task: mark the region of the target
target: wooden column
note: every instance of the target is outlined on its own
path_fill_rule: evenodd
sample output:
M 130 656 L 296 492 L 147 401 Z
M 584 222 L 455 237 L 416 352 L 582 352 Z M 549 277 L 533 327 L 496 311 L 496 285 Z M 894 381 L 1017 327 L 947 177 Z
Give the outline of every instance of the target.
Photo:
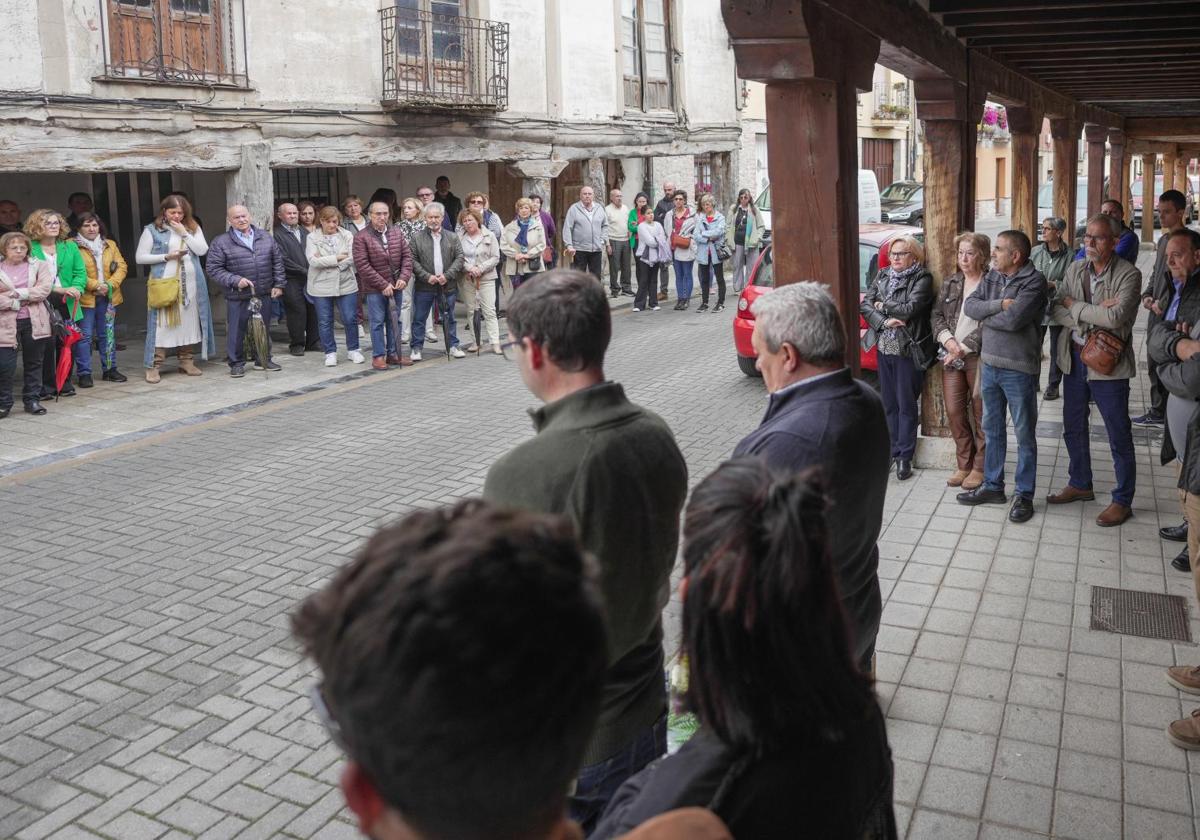
M 1081 124 L 1076 120 L 1056 118 L 1051 120 L 1051 128 L 1054 155 L 1053 176 L 1054 213 L 1067 221 L 1066 237 L 1069 243 L 1073 243 L 1077 222 L 1076 217 L 1078 168 L 1078 149 Z
M 1107 196 L 1122 203 L 1125 221 L 1127 225 L 1131 216 L 1132 209 L 1126 198 L 1128 190 L 1128 166 L 1125 153 L 1125 139 L 1124 132 L 1119 129 L 1109 129 L 1108 133 L 1109 155 L 1109 181 Z
M 1154 220 L 1154 209 L 1156 205 L 1157 196 L 1155 192 L 1155 171 L 1157 159 L 1156 154 L 1143 154 L 1142 181 L 1142 200 L 1143 206 L 1141 242 L 1153 242 Z
M 1189 156 L 1182 154 L 1177 157 L 1175 164 L 1174 188 L 1179 190 L 1187 194 L 1188 179 L 1187 172 L 1189 161 Z
M 1012 107 L 1007 110 L 1008 121 L 1012 142 L 1012 195 L 1011 228 L 1024 231 L 1033 242 L 1037 241 L 1040 221 L 1037 217 L 1038 169 L 1038 144 L 1043 115 L 1026 107 Z
M 1108 131 L 1104 126 L 1089 124 L 1083 128 L 1087 142 L 1087 169 L 1088 175 L 1087 194 L 1087 214 L 1089 218 L 1100 212 L 1101 206 L 1106 196 L 1104 186 L 1105 162 L 1105 148 Z
M 1168 190 L 1176 188 L 1175 179 L 1175 166 L 1177 159 L 1177 154 L 1173 152 L 1165 152 L 1163 156 L 1162 164 L 1163 180 L 1162 190 L 1159 194 Z M 1157 199 L 1157 194 L 1154 198 Z
M 858 164 L 856 136 L 856 90 L 841 82 L 814 78 L 796 81 L 770 83 L 766 89 L 766 114 L 771 136 L 787 138 L 786 142 L 768 142 L 769 165 L 772 179 L 772 214 L 774 274 L 776 285 L 815 279 L 828 285 L 841 311 L 848 339 L 847 362 L 857 373 L 859 365 L 858 331 L 859 323 L 858 211 L 857 192 Z
M 267 140 L 241 145 L 241 168 L 225 174 L 226 206 L 242 205 L 248 208 L 253 224 L 268 230 L 274 217 L 274 204 L 273 179 L 270 167 L 271 145 Z

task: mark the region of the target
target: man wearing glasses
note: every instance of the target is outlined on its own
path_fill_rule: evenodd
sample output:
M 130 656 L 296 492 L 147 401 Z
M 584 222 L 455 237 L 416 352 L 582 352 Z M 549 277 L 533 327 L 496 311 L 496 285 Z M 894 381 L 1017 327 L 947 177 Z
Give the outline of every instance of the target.
M 1029 261 L 1032 245 L 1023 231 L 1008 230 L 998 234 L 992 249 L 992 267 L 962 307 L 965 314 L 981 323 L 982 396 L 984 405 L 985 473 L 983 484 L 971 491 L 957 494 L 960 505 L 1007 504 L 1005 490 L 1005 462 L 1007 450 L 1006 414 L 1010 412 L 1018 444 L 1015 495 L 1008 519 L 1017 524 L 1032 519 L 1037 466 L 1036 424 L 1037 420 L 1037 396 L 1041 359 L 1039 324 L 1046 305 L 1046 278 Z
M 418 188 L 416 195 L 422 206 L 426 205 L 434 200 L 434 192 L 431 187 L 423 186 Z
M 1063 374 L 1063 434 L 1069 455 L 1069 482 L 1063 490 L 1046 498 L 1051 505 L 1094 500 L 1090 454 L 1090 403 L 1095 403 L 1107 430 L 1116 478 L 1111 503 L 1097 516 L 1096 523 L 1103 528 L 1120 525 L 1130 517 L 1136 481 L 1136 462 L 1128 410 L 1131 377 L 1136 376 L 1136 362 L 1131 344 L 1133 324 L 1137 316 L 1142 284 L 1141 272 L 1131 263 L 1115 254 L 1121 228 L 1117 220 L 1103 213 L 1089 218 L 1084 239 L 1086 260 L 1073 263 L 1064 276 L 1061 291 L 1051 310 L 1051 320 L 1065 328 L 1054 351 Z M 1120 356 L 1110 373 L 1084 364 L 1081 357 L 1089 338 L 1100 329 L 1120 342 Z

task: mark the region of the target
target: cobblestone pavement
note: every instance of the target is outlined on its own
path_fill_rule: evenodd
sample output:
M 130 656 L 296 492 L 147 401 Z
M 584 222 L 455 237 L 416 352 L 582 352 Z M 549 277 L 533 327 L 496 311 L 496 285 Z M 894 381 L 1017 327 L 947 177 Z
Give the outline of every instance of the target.
M 288 635 L 286 613 L 352 553 L 376 525 L 413 508 L 440 504 L 477 492 L 490 461 L 533 432 L 522 410 L 532 404 L 513 368 L 498 357 L 440 362 L 280 401 L 60 465 L 37 468 L 0 481 L 6 550 L 0 562 L 0 838 L 354 837 L 335 786 L 340 758 L 310 714 L 304 695 L 312 676 Z M 1000 507 L 960 508 L 939 471 L 921 469 L 912 482 L 891 481 L 881 543 L 884 610 L 877 675 L 896 761 L 896 803 L 903 835 L 912 838 L 1194 838 L 1200 781 L 1193 758 L 1167 743 L 1162 727 L 1193 708 L 1164 682 L 1165 666 L 1200 660 L 1197 648 L 1088 630 L 1091 584 L 1191 595 L 1190 578 L 1168 567 L 1178 545 L 1159 542 L 1155 529 L 1180 521 L 1172 471 L 1157 465 L 1158 436 L 1138 433 L 1139 485 L 1135 518 L 1117 530 L 1091 524 L 1114 481 L 1105 444 L 1093 436 L 1098 502 L 1047 511 L 1041 497 L 1067 480 L 1059 401 L 1041 407 L 1037 515 L 1028 525 L 1009 525 Z M 741 376 L 732 357 L 727 316 L 618 312 L 609 374 L 674 427 L 694 481 L 716 466 L 761 416 L 762 384 Z M 1147 389 L 1144 374 L 1135 386 L 1134 410 L 1141 408 Z M 677 627 L 677 603 L 667 607 L 668 639 Z M 63 526 L 62 505 L 81 509 Z

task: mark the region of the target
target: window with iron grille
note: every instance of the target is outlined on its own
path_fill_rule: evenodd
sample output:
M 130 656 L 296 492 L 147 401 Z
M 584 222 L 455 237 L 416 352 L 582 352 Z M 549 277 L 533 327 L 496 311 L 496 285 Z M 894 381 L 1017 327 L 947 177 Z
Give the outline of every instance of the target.
M 273 183 L 276 207 L 283 202 L 297 203 L 309 200 L 319 208 L 329 204 L 340 207 L 341 199 L 337 168 L 283 168 L 272 170 Z
M 621 11 L 622 53 L 625 108 L 644 111 L 670 109 L 672 105 L 670 77 L 670 46 L 668 24 L 669 0 L 622 0 Z
M 394 0 L 380 11 L 383 58 L 384 104 L 392 106 L 504 110 L 508 105 L 508 23 L 466 17 L 467 0 Z
M 701 195 L 714 193 L 714 159 L 712 153 L 705 153 L 694 157 L 695 183 L 693 200 L 698 208 Z
M 107 46 L 106 77 L 179 84 L 246 86 L 244 36 L 244 0 L 101 0 L 102 19 L 106 22 Z

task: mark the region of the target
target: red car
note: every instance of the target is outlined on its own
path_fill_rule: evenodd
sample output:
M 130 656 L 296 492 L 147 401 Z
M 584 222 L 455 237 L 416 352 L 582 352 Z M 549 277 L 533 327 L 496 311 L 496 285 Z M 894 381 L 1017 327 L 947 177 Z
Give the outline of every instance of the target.
M 759 296 L 768 292 L 774 287 L 772 249 L 769 243 L 762 251 L 752 268 L 747 286 L 740 294 L 733 329 L 738 362 L 743 373 L 750 376 L 761 376 L 756 367 L 756 354 L 750 341 L 754 326 L 753 303 Z M 919 228 L 903 225 L 871 223 L 860 225 L 860 300 L 882 266 L 888 265 L 888 250 L 891 242 L 902 235 L 911 235 L 924 242 L 924 231 Z M 861 368 L 865 371 L 877 371 L 876 348 L 862 353 L 860 357 Z M 860 337 L 866 332 L 867 324 L 860 318 Z

